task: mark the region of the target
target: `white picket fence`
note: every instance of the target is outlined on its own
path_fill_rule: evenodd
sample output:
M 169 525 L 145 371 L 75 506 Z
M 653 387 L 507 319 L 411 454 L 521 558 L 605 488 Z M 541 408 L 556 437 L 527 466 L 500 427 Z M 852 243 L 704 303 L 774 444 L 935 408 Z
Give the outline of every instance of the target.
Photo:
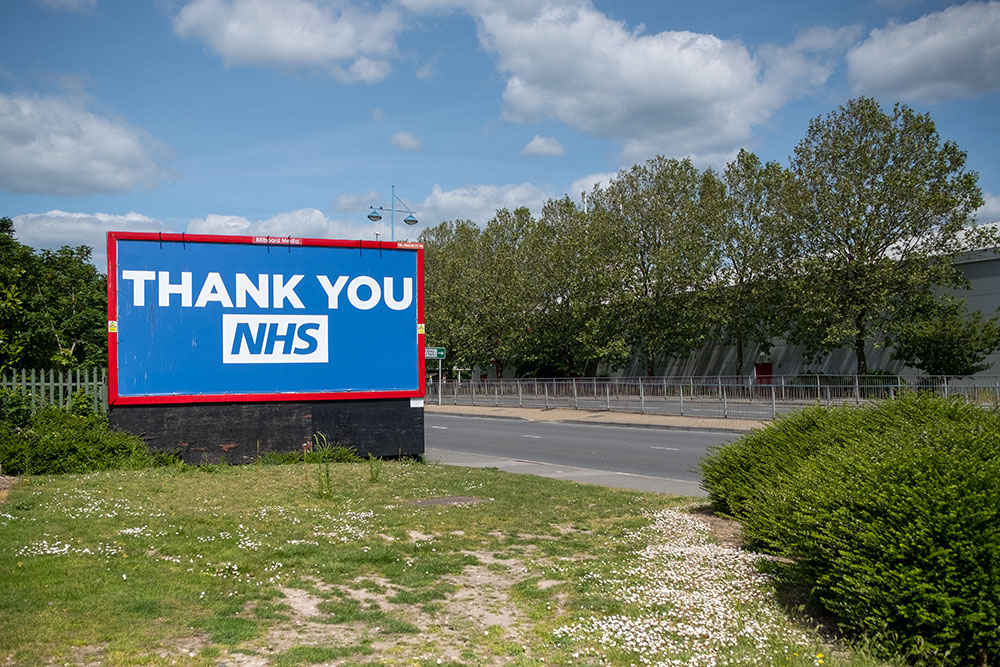
M 108 402 L 106 369 L 91 368 L 87 369 L 9 369 L 0 374 L 0 387 L 22 392 L 29 395 L 32 407 L 46 405 L 67 406 L 76 392 L 83 391 L 91 398 L 95 410 L 106 412 Z

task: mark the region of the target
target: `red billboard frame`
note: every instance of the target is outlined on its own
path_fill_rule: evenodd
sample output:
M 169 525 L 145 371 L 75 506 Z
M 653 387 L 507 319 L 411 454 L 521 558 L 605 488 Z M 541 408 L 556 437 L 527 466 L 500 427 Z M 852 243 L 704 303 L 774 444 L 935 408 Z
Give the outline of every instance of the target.
M 291 237 L 207 235 L 199 234 L 143 232 L 107 232 L 108 326 L 108 405 L 151 405 L 166 404 L 319 401 L 361 399 L 423 398 L 425 394 L 424 382 L 425 362 L 423 351 L 425 346 L 424 317 L 424 248 L 422 243 L 319 239 Z M 133 396 L 120 396 L 118 392 L 118 372 L 117 295 L 118 289 L 117 240 L 265 245 L 278 247 L 297 246 L 337 247 L 382 250 L 411 250 L 416 253 L 417 273 L 417 343 L 414 353 L 418 359 L 417 390 L 385 391 L 276 393 Z

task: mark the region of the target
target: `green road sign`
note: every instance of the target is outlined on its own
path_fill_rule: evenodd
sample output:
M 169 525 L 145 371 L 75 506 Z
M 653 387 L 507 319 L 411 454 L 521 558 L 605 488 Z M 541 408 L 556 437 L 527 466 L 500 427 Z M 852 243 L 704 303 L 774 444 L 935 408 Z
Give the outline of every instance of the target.
M 425 359 L 446 359 L 446 349 L 442 347 L 425 347 Z

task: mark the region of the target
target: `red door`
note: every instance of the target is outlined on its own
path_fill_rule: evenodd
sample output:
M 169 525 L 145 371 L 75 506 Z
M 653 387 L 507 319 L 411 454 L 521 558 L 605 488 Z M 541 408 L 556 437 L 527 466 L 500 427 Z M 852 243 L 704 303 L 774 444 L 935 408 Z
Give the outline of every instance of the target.
M 760 363 L 756 363 L 755 368 L 756 384 L 763 384 L 770 385 L 772 382 L 772 362 L 764 362 Z

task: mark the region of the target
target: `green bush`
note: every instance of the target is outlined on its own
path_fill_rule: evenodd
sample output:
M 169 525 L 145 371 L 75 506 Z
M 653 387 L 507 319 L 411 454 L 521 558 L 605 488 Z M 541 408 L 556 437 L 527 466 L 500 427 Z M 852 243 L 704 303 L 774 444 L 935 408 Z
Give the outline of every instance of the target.
M 781 416 L 768 428 L 752 432 L 734 443 L 709 448 L 709 455 L 700 463 L 702 474 L 702 486 L 707 490 L 710 500 L 717 511 L 740 518 L 744 516 L 743 507 L 750 499 L 754 498 L 763 484 L 779 485 L 785 480 L 793 476 L 804 460 L 809 459 L 822 444 L 814 435 L 823 430 L 823 424 L 831 418 L 830 409 L 813 407 L 788 415 Z
M 732 445 L 735 452 L 717 452 L 707 466 L 717 476 L 758 454 L 764 456 L 738 484 L 707 483 L 716 486 L 720 504 L 725 503 L 742 519 L 748 539 L 792 559 L 794 574 L 806 585 L 816 606 L 836 616 L 846 630 L 868 637 L 884 655 L 900 654 L 915 664 L 1000 666 L 1000 415 L 954 400 L 912 394 L 868 409 L 833 408 L 800 418 L 802 443 L 796 448 L 787 441 L 794 436 L 787 423 L 773 427 L 777 452 L 767 455 L 770 428 Z
M 5 388 L 0 388 L 0 422 L 5 422 L 16 427 L 22 427 L 27 425 L 31 415 L 31 408 L 30 399 L 25 393 Z
M 92 414 L 83 416 L 73 414 L 69 411 L 51 406 L 36 410 L 22 427 L 11 421 L 0 421 L 0 462 L 4 470 L 16 475 L 78 473 L 119 468 L 138 468 L 152 465 L 153 459 L 142 439 L 130 434 L 110 430 L 107 420 L 103 415 Z

